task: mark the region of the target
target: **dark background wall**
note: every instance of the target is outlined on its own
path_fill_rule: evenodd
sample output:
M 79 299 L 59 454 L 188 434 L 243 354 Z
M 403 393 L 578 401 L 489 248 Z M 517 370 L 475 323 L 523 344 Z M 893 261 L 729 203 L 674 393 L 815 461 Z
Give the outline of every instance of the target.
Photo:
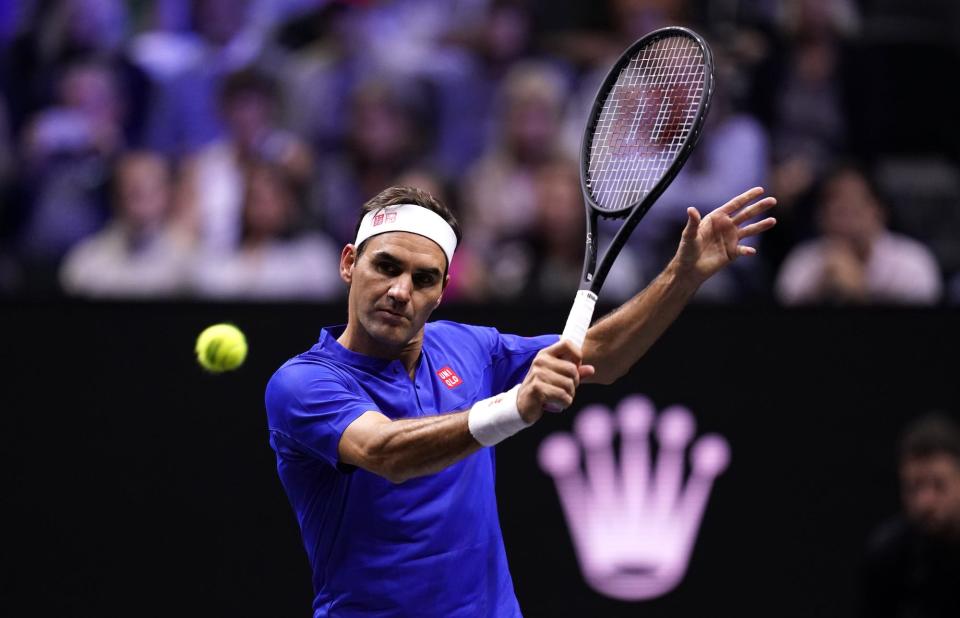
M 501 518 L 518 597 L 527 616 L 849 616 L 855 609 L 858 562 L 869 530 L 897 508 L 894 450 L 897 433 L 908 419 L 931 408 L 960 411 L 956 373 L 957 312 L 882 309 L 790 311 L 694 306 L 689 309 L 627 378 L 612 387 L 584 387 L 572 412 L 548 419 L 497 448 Z M 307 561 L 266 440 L 262 393 L 270 373 L 288 357 L 311 346 L 324 324 L 343 321 L 342 307 L 307 305 L 246 305 L 26 303 L 0 307 L 4 370 L 0 410 L 0 459 L 4 480 L 0 503 L 0 615 L 153 616 L 187 615 L 288 617 L 308 616 L 311 596 Z M 686 578 L 673 593 L 638 605 L 608 600 L 589 590 L 580 576 L 552 483 L 536 466 L 536 447 L 549 432 L 569 428 L 575 410 L 592 401 L 613 404 L 632 392 L 649 396 L 660 410 L 678 402 L 696 413 L 699 433 L 717 430 L 732 443 L 732 464 L 715 484 Z M 219 376 L 205 375 L 192 360 L 193 339 L 205 325 L 228 319 L 246 330 L 252 351 L 239 371 Z M 435 317 L 494 325 L 506 332 L 533 334 L 561 327 L 568 307 L 512 307 L 443 307 Z

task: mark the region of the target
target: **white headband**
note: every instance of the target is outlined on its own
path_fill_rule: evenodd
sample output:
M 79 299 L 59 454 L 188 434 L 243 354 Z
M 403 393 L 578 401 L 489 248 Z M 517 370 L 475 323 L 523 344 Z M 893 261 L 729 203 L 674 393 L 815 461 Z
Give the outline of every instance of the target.
M 402 231 L 421 235 L 435 242 L 446 253 L 448 268 L 457 245 L 456 234 L 450 225 L 438 214 L 424 207 L 413 204 L 396 204 L 368 212 L 362 219 L 355 242 L 357 248 L 369 238 L 382 233 Z

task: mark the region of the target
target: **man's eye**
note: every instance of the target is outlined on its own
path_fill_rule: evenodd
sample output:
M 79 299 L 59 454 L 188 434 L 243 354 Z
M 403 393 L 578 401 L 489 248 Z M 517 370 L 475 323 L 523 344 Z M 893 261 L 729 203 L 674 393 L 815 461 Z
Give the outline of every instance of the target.
M 400 273 L 400 268 L 395 265 L 388 262 L 380 262 L 377 266 L 378 270 L 382 273 L 389 276 L 395 276 Z
M 432 287 L 435 283 L 435 278 L 430 275 L 416 275 L 414 279 L 415 284 L 420 287 Z

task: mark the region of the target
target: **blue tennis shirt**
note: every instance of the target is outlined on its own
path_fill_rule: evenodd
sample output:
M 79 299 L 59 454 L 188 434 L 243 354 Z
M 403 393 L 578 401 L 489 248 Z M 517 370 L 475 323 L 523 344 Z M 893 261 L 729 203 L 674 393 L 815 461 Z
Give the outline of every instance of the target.
M 494 494 L 494 451 L 487 447 L 435 474 L 395 484 L 375 474 L 339 462 L 338 443 L 347 426 L 366 411 L 375 410 L 392 419 L 413 418 L 468 409 L 477 401 L 510 389 L 524 378 L 537 351 L 557 341 L 556 335 L 528 338 L 501 334 L 496 329 L 439 321 L 426 324 L 422 352 L 412 381 L 400 361 L 375 358 L 352 352 L 336 342 L 344 327 L 323 329 L 318 343 L 307 352 L 290 359 L 270 378 L 265 397 L 271 446 L 276 451 L 279 476 L 298 519 L 313 574 L 314 616 L 510 618 L 521 615 L 507 564 Z

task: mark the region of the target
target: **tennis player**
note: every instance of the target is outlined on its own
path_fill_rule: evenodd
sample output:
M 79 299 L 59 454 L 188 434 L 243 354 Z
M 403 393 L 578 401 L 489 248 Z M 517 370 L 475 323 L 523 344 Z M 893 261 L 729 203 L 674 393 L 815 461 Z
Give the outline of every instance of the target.
M 630 369 L 679 313 L 703 281 L 738 257 L 756 253 L 739 241 L 774 226 L 773 218 L 747 223 L 775 204 L 759 187 L 749 190 L 703 218 L 691 207 L 676 257 L 646 289 L 589 328 L 582 350 L 555 335 L 526 338 L 454 322 L 428 320 L 441 301 L 449 276 L 447 270 L 462 233 L 452 213 L 427 193 L 408 187 L 390 187 L 364 205 L 355 242 L 342 248 L 339 273 L 349 287 L 347 324 L 325 328 L 312 349 L 289 360 L 271 377 L 265 393 L 270 442 L 277 455 L 279 475 L 298 519 L 314 578 L 313 617 L 521 617 L 506 559 L 494 491 L 494 450 L 489 448 L 540 420 L 545 406 L 568 408 L 581 382 L 611 383 Z

